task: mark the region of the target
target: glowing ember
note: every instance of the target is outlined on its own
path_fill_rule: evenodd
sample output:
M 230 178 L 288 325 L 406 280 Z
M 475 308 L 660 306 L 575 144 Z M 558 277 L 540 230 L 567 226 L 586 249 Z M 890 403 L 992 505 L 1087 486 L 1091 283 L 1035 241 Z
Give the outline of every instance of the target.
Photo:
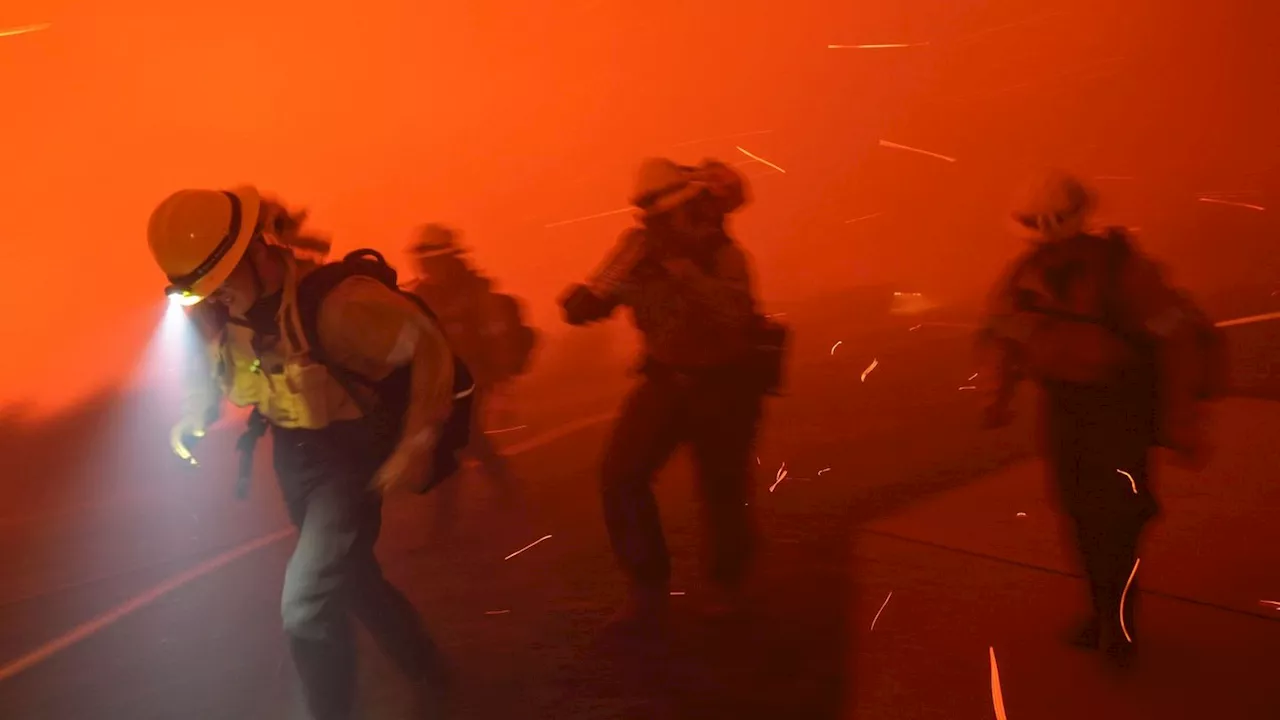
M 776 488 L 787 476 L 788 472 L 784 461 L 777 472 L 775 482 L 769 487 L 769 492 L 773 493 Z
M 975 373 L 968 378 L 969 381 L 973 381 L 975 379 L 979 376 L 979 373 Z
M 1266 207 L 1245 203 L 1218 199 L 1205 197 L 1198 197 L 1198 201 L 1206 203 L 1218 204 L 1244 208 L 1259 211 L 1265 211 Z
M 883 147 L 903 150 L 925 155 L 953 163 L 958 162 L 955 158 L 908 146 L 895 143 L 881 139 L 878 144 Z
M 754 131 L 714 137 L 704 138 L 678 143 L 670 147 L 675 148 L 703 143 L 751 136 L 755 136 L 772 133 L 772 130 L 764 130 L 760 131 Z
M 831 467 L 827 467 L 818 471 L 818 476 L 820 476 L 824 473 L 830 471 Z
M 673 591 L 669 593 L 672 596 L 682 596 L 686 595 L 686 592 L 682 591 Z
M 491 611 L 486 611 L 484 615 L 499 615 L 508 614 L 512 611 L 508 610 L 493 610 Z
M 1131 474 L 1125 471 L 1117 469 L 1117 473 L 1124 475 L 1130 482 L 1132 491 L 1135 495 L 1139 493 L 1136 488 L 1136 484 L 1135 480 Z
M 1125 623 L 1125 603 L 1129 589 L 1134 578 L 1140 562 L 1140 558 L 1135 558 L 1135 563 L 1122 593 L 1120 605 L 1120 617 L 1121 627 L 1127 641 L 1132 644 L 1132 639 Z
M 928 41 L 923 43 L 906 43 L 874 44 L 846 45 L 828 44 L 827 49 L 890 49 L 916 47 L 925 46 L 929 45 Z
M 37 32 L 47 30 L 52 27 L 52 23 L 41 23 L 39 24 L 29 25 L 6 29 L 0 29 L 0 37 L 6 37 L 15 36 Z
M 867 220 L 875 218 L 880 216 L 884 214 L 883 212 L 878 212 L 873 214 L 863 216 L 849 220 L 845 221 L 845 224 L 850 224 Z
M 514 427 L 492 430 L 484 431 L 484 434 L 498 434 L 515 431 L 528 428 L 527 425 L 514 426 Z
M 861 376 L 861 381 L 864 382 L 869 374 L 878 366 L 878 359 L 873 359 L 872 363 L 864 370 Z
M 842 341 L 837 341 L 831 348 L 829 353 L 833 356 L 836 348 L 840 346 L 842 343 Z
M 1280 312 L 1273 312 L 1263 314 L 1239 318 L 1215 323 L 1216 327 L 1229 327 L 1237 325 L 1249 324 L 1277 319 L 1280 319 Z
M 913 332 L 923 327 L 923 324 L 919 324 L 909 328 L 909 331 Z
M 962 391 L 969 390 L 977 390 L 977 386 L 974 386 L 970 385 L 968 386 L 962 386 L 958 388 L 958 389 Z
M 1267 600 L 1259 601 L 1261 605 L 1271 607 L 1275 609 L 1280 610 L 1280 602 Z
M 873 631 L 880 616 L 892 596 L 892 591 L 890 591 L 884 601 L 875 615 L 871 624 L 870 630 Z
M 1028 513 L 1022 512 L 1017 512 L 1016 515 L 1018 517 L 1026 517 Z
M 554 222 L 543 226 L 546 228 L 552 228 L 585 221 L 631 212 L 633 208 L 628 207 L 600 213 L 592 215 Z
M 542 542 L 552 537 L 552 535 L 546 535 L 541 538 L 509 555 L 504 558 L 504 560 L 509 560 L 518 555 L 528 550 Z
M 997 662 L 993 647 L 989 647 L 989 653 L 991 673 L 991 690 L 993 706 L 997 720 L 1007 720 L 1007 717 L 1004 706 Z
M 735 146 L 737 150 L 738 150 L 745 155 L 750 158 L 785 174 L 787 172 L 780 167 L 746 150 L 740 146 Z

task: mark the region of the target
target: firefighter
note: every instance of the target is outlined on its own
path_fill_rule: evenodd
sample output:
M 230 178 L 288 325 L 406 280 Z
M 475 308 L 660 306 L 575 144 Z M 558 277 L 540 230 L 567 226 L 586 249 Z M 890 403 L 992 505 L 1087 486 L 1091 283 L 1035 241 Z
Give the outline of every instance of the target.
M 428 224 L 420 229 L 416 241 L 408 248 L 420 276 L 410 290 L 423 299 L 438 317 L 447 340 L 473 373 L 476 386 L 473 407 L 471 441 L 468 452 L 492 479 L 507 480 L 512 476 L 507 461 L 486 432 L 497 399 L 513 379 L 527 370 L 537 335 L 523 320 L 521 306 L 514 297 L 495 291 L 491 280 L 479 272 L 467 261 L 465 250 L 458 244 L 456 231 L 437 224 Z
M 651 483 L 679 444 L 690 444 L 710 534 L 710 585 L 706 609 L 722 614 L 739 608 L 753 548 L 750 460 L 767 388 L 752 346 L 760 324 L 745 252 L 724 228 L 725 216 L 745 202 L 744 180 L 723 164 L 708 161 L 700 167 L 684 167 L 665 159 L 650 159 L 641 165 L 632 197 L 640 225 L 624 233 L 613 253 L 588 283 L 571 287 L 560 300 L 567 323 L 578 326 L 608 318 L 619 304 L 629 306 L 643 342 L 642 379 L 625 401 L 605 453 L 602 470 L 603 511 L 613 551 L 629 583 L 628 599 L 615 618 L 616 627 L 650 627 L 664 619 L 667 610 L 670 563 Z
M 207 383 L 193 392 L 172 435 L 174 452 L 190 461 L 189 438 L 201 436 L 223 397 L 238 406 L 251 407 L 272 431 L 275 471 L 290 516 L 300 535 L 286 569 L 281 606 L 284 627 L 309 711 L 314 718 L 340 720 L 352 717 L 355 691 L 355 644 L 350 619 L 360 620 L 395 665 L 414 682 L 420 702 L 438 702 L 443 673 L 437 651 L 409 601 L 385 578 L 373 551 L 381 526 L 381 494 L 413 486 L 427 476 L 436 440 L 452 404 L 453 356 L 443 338 L 411 301 L 369 277 L 349 277 L 323 297 L 311 326 L 326 356 L 342 370 L 376 382 L 409 371 L 410 401 L 398 436 L 360 408 L 371 406 L 313 357 L 301 319 L 300 282 L 319 266 L 304 251 L 315 249 L 315 242 L 299 233 L 300 217 L 248 186 L 225 191 L 191 189 L 178 191 L 159 204 L 149 218 L 148 241 L 153 258 L 169 280 L 169 296 L 207 317 L 222 317 L 221 326 L 206 332 L 211 365 Z
M 1198 395 L 1197 316 L 1186 300 L 1166 283 L 1158 266 L 1136 248 L 1123 230 L 1090 231 L 1089 224 L 1096 201 L 1093 191 L 1069 174 L 1055 170 L 1032 184 L 1013 220 L 1031 236 L 1032 244 L 996 284 L 979 344 L 986 367 L 979 375 L 987 398 L 985 423 L 993 428 L 1008 423 L 1015 384 L 1026 377 L 1042 387 L 1042 440 L 1050 477 L 1070 523 L 1072 537 L 1089 582 L 1093 613 L 1071 636 L 1076 645 L 1103 650 L 1111 658 L 1124 663 L 1133 651 L 1139 537 L 1159 509 L 1152 487 L 1150 455 L 1154 446 L 1167 445 L 1185 464 L 1198 468 L 1205 459 L 1203 410 Z

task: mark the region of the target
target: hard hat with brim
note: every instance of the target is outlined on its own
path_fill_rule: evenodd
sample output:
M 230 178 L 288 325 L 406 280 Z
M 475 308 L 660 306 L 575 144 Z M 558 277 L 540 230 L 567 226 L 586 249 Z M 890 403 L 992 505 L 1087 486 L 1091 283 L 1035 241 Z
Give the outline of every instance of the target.
M 433 223 L 422 226 L 417 233 L 417 239 L 409 246 L 408 251 L 412 258 L 419 260 L 423 260 L 441 257 L 464 255 L 466 251 L 457 242 L 456 232 L 450 228 Z
M 639 209 L 641 216 L 656 216 L 674 209 L 694 199 L 707 190 L 707 185 L 698 178 L 695 168 L 679 165 L 667 158 L 649 158 L 642 162 L 637 174 L 631 200 L 632 205 Z
M 241 186 L 225 191 L 201 190 L 183 190 L 173 194 L 156 208 L 149 221 L 148 238 L 152 253 L 169 282 L 166 294 L 184 304 L 196 304 L 221 287 L 244 256 L 250 242 L 256 233 L 261 209 L 261 196 L 252 186 Z

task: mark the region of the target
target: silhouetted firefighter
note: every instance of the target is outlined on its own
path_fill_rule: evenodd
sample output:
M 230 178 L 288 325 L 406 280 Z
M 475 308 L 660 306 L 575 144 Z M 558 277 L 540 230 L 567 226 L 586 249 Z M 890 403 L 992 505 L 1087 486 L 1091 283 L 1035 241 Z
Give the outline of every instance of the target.
M 627 628 L 662 620 L 668 606 L 670 563 L 651 483 L 678 445 L 690 443 L 710 531 L 710 611 L 727 612 L 738 606 L 753 549 L 751 459 L 764 396 L 774 391 L 780 379 L 783 330 L 757 314 L 745 253 L 724 229 L 725 217 L 747 200 L 743 178 L 723 164 L 709 161 L 698 167 L 685 167 L 661 158 L 643 162 L 632 201 L 637 208 L 641 226 L 624 232 L 612 255 L 587 284 L 572 286 L 561 301 L 567 323 L 578 325 L 608 318 L 619 304 L 629 306 L 643 342 L 642 380 L 625 402 L 605 454 L 602 471 L 604 514 L 613 550 L 630 584 L 629 600 L 614 620 Z
M 1034 186 L 1014 219 L 1036 235 L 1033 247 L 1016 260 L 993 291 L 989 316 L 978 342 L 987 366 L 978 374 L 990 396 L 985 422 L 992 427 L 1007 424 L 1014 387 L 1022 377 L 1036 381 L 1043 390 L 1043 447 L 1063 508 L 1074 523 L 1074 538 L 1092 593 L 1093 615 L 1071 638 L 1078 645 L 1102 649 L 1117 661 L 1125 661 L 1133 650 L 1136 573 L 1140 533 L 1159 508 L 1151 486 L 1150 450 L 1157 444 L 1172 448 L 1184 463 L 1198 468 L 1206 456 L 1203 402 L 1221 393 L 1222 347 L 1220 335 L 1187 297 L 1168 286 L 1155 263 L 1140 252 L 1121 228 L 1089 233 L 1085 228 L 1095 203 L 1093 193 L 1074 177 L 1053 172 Z
M 459 245 L 454 230 L 430 223 L 422 228 L 409 250 L 420 275 L 410 290 L 426 302 L 436 315 L 450 345 L 471 371 L 476 383 L 471 441 L 466 451 L 479 461 L 489 476 L 496 479 L 507 479 L 510 473 L 506 460 L 494 445 L 486 431 L 493 414 L 492 403 L 507 384 L 528 370 L 537 339 L 536 331 L 523 320 L 523 309 L 516 297 L 494 291 L 493 282 L 467 262 L 466 253 Z
M 350 619 L 359 619 L 394 664 L 414 682 L 425 713 L 441 699 L 443 675 L 436 648 L 407 599 L 385 578 L 373 550 L 381 528 L 381 493 L 401 488 L 421 491 L 450 476 L 457 468 L 456 454 L 467 440 L 472 382 L 464 364 L 456 361 L 442 333 L 417 299 L 398 291 L 395 271 L 374 251 L 356 251 L 338 263 L 320 264 L 305 254 L 328 251 L 298 233 L 302 221 L 249 186 L 228 191 L 182 190 L 165 199 L 152 213 L 147 235 L 153 257 L 171 284 L 167 292 L 176 303 L 201 306 L 202 334 L 207 344 L 210 374 L 196 384 L 171 438 L 175 454 L 194 463 L 188 444 L 201 435 L 222 399 L 254 409 L 252 427 L 240 446 L 247 456 L 268 426 L 273 436 L 274 466 L 289 515 L 300 533 L 285 573 L 281 607 L 284 627 L 312 717 L 344 720 L 353 714 L 355 687 L 355 639 Z

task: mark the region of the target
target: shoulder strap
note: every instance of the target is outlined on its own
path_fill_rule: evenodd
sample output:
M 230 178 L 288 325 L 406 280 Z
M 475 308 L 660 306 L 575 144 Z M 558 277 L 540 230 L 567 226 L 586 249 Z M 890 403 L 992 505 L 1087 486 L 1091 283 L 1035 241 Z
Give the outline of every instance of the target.
M 1106 274 L 1102 302 L 1102 317 L 1107 325 L 1119 331 L 1123 331 L 1123 319 L 1125 311 L 1125 303 L 1123 291 L 1124 272 L 1131 257 L 1133 249 L 1123 228 L 1113 227 L 1107 229 L 1101 238 L 1105 241 L 1106 259 Z

